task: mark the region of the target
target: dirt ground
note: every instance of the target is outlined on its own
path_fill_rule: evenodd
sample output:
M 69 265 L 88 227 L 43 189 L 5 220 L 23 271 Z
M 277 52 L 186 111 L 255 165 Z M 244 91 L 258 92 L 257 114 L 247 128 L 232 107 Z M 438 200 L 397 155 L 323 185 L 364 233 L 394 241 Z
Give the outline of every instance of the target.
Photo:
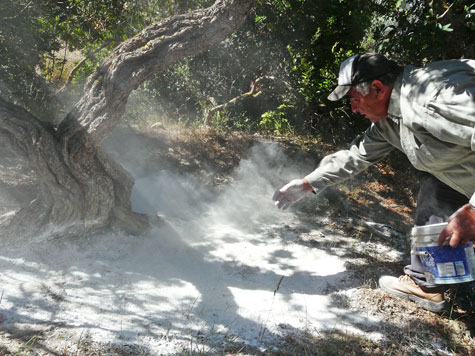
M 233 339 L 221 339 L 222 347 L 214 347 L 212 352 L 190 346 L 172 350 L 167 354 L 266 355 L 475 355 L 475 307 L 473 303 L 474 283 L 447 290 L 446 296 L 450 303 L 450 310 L 440 315 L 420 309 L 414 303 L 389 296 L 378 288 L 377 279 L 384 274 L 398 276 L 409 260 L 407 234 L 411 227 L 418 181 L 417 173 L 409 169 L 401 156 L 397 156 L 390 161 L 381 163 L 342 185 L 330 188 L 308 203 L 297 204 L 293 210 L 299 217 L 299 222 L 280 225 L 273 234 L 292 237 L 292 243 L 313 251 L 332 251 L 344 260 L 345 277 L 336 283 L 328 283 L 324 293 L 336 305 L 351 313 L 362 314 L 377 322 L 356 332 L 326 329 L 319 332 L 282 326 L 281 339 L 273 339 L 273 346 L 265 348 Z M 265 137 L 232 132 L 222 132 L 211 129 L 185 129 L 181 127 L 156 124 L 146 130 L 130 127 L 119 128 L 104 146 L 118 161 L 128 162 L 125 166 L 139 179 L 158 171 L 171 171 L 181 175 L 192 176 L 204 186 L 216 191 L 225 190 L 236 178 L 233 172 L 257 143 L 276 144 L 288 160 L 300 161 L 303 167 L 310 167 L 332 149 L 328 146 L 307 140 L 281 137 Z M 15 328 L 8 321 L 8 313 L 2 308 L 3 291 L 0 300 L 0 355 L 146 355 L 159 353 L 137 343 L 101 343 L 88 334 L 72 337 L 58 325 L 43 325 L 37 329 Z M 54 301 L 62 303 L 63 294 L 50 289 L 44 292 Z M 253 269 L 240 268 L 241 276 L 253 274 Z M 281 181 L 270 182 L 277 187 L 286 180 L 284 176 Z M 274 296 L 279 293 L 281 278 L 274 291 Z M 376 332 L 382 336 L 376 338 L 371 336 Z

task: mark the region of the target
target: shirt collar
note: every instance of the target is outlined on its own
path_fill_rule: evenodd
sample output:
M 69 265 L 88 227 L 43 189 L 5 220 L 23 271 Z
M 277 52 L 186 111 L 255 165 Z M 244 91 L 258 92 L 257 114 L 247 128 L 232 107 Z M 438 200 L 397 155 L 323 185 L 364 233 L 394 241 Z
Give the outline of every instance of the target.
M 388 116 L 391 118 L 398 118 L 398 120 L 401 116 L 400 101 L 401 88 L 402 82 L 402 75 L 400 75 L 396 80 L 393 86 L 388 107 Z

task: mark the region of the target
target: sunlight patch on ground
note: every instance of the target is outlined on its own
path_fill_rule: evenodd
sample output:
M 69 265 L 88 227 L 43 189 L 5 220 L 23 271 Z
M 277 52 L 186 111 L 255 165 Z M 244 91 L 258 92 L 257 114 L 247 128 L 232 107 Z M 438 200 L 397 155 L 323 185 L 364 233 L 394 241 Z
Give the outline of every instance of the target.
M 136 210 L 160 216 L 161 222 L 146 236 L 134 237 L 122 235 L 93 236 L 80 239 L 61 239 L 5 249 L 0 252 L 0 282 L 3 295 L 0 312 L 6 317 L 2 329 L 35 328 L 50 325 L 70 333 L 87 333 L 97 342 L 134 342 L 148 348 L 154 353 L 175 353 L 193 341 L 211 348 L 235 339 L 260 348 L 294 329 L 319 331 L 337 328 L 356 330 L 374 322 L 365 316 L 345 309 L 332 298 L 328 288 L 337 286 L 348 277 L 338 246 L 318 249 L 298 243 L 298 232 L 289 233 L 284 227 L 298 225 L 298 217 L 294 211 L 282 212 L 277 210 L 270 198 L 274 188 L 269 177 L 256 173 L 273 159 L 264 151 L 243 161 L 232 184 L 218 193 L 190 178 L 164 171 L 137 180 L 132 199 Z M 305 231 L 316 231 L 312 224 Z

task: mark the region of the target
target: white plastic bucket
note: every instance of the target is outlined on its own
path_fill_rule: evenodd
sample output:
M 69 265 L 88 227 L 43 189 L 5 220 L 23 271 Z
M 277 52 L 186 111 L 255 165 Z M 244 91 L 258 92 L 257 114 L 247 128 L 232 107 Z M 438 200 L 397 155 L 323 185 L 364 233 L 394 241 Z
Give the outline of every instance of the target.
M 425 269 L 426 280 L 431 283 L 438 284 L 447 284 L 469 282 L 475 280 L 475 256 L 472 242 L 467 243 L 465 246 L 460 245 L 454 249 L 448 245 L 438 246 L 437 242 L 439 234 L 447 225 L 447 223 L 434 224 L 414 227 L 411 232 L 413 247 L 412 254 L 418 254 Z

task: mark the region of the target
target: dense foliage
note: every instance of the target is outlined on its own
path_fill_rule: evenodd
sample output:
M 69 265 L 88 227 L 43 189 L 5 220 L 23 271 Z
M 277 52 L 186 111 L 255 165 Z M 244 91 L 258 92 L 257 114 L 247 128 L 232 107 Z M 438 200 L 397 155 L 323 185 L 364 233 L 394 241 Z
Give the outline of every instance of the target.
M 384 53 L 400 62 L 421 65 L 434 60 L 475 56 L 475 4 L 469 0 L 442 1 L 395 0 L 257 0 L 255 9 L 242 29 L 211 50 L 197 57 L 187 59 L 155 77 L 139 89 L 130 100 L 127 119 L 132 122 L 152 123 L 164 120 L 180 121 L 190 124 L 209 124 L 226 128 L 267 131 L 277 134 L 292 132 L 310 132 L 325 139 L 331 138 L 336 143 L 344 141 L 367 126 L 366 120 L 352 118 L 346 103 L 331 103 L 325 98 L 334 86 L 339 65 L 345 58 L 357 52 L 372 51 Z M 75 85 L 67 94 L 80 93 L 80 84 L 114 45 L 136 33 L 145 26 L 164 17 L 211 5 L 211 0 L 47 0 L 39 2 L 24 0 L 1 0 L 0 5 L 0 94 L 4 99 L 21 104 L 42 118 L 51 121 L 66 104 L 58 102 L 56 92 L 65 82 L 80 58 L 87 58 L 77 71 L 73 71 Z M 70 52 L 76 53 L 78 58 L 71 57 Z
M 347 104 L 329 102 L 326 98 L 334 85 L 340 62 L 354 53 L 368 51 L 383 53 L 403 64 L 421 65 L 434 60 L 475 56 L 474 41 L 468 40 L 474 37 L 475 6 L 466 1 L 424 1 L 406 0 L 373 1 L 276 0 L 257 2 L 256 10 L 242 29 L 213 50 L 199 57 L 188 60 L 158 76 L 154 82 L 147 84 L 136 97 L 137 106 L 131 107 L 131 118 L 157 120 L 156 112 L 162 117 L 189 122 L 202 122 L 204 113 L 213 105 L 225 103 L 248 91 L 256 79 L 262 77 L 272 77 L 260 87 L 261 95 L 248 96 L 238 105 L 224 108 L 214 115 L 212 124 L 228 128 L 244 128 L 250 130 L 263 130 L 278 134 L 298 131 L 310 132 L 335 143 L 344 142 L 368 126 L 365 119 L 352 118 Z M 151 115 L 147 108 L 153 108 Z
M 473 40 L 475 33 L 475 3 L 469 0 L 439 1 L 394 0 L 383 2 L 388 4 L 379 18 L 375 18 L 369 30 L 368 42 L 375 51 L 384 52 L 403 63 L 410 63 L 418 65 L 422 65 L 430 61 L 457 58 L 475 58 L 475 44 Z
M 166 17 L 176 12 L 188 11 L 191 2 L 199 7 L 203 5 L 205 1 L 182 1 L 178 4 L 172 1 L 122 0 L 46 0 L 40 1 L 18 0 L 1 0 L 0 8 L 0 94 L 4 99 L 20 104 L 33 112 L 42 119 L 51 121 L 60 106 L 54 93 L 67 77 L 75 63 L 71 63 L 70 53 L 75 51 L 84 56 L 94 53 L 90 60 L 85 62 L 80 71 L 77 71 L 78 79 L 84 79 L 115 45 L 140 31 L 144 27 L 160 18 Z
M 46 120 L 52 120 L 55 110 L 59 108 L 54 95 L 54 82 L 61 79 L 66 65 L 66 60 L 63 55 L 64 49 L 88 51 L 88 48 L 109 38 L 123 39 L 132 29 L 128 23 L 121 23 L 120 19 L 127 10 L 126 1 L 85 1 L 69 0 L 65 1 L 48 0 L 37 2 L 22 0 L 1 0 L 0 5 L 0 38 L 1 42 L 0 53 L 0 77 L 1 83 L 0 94 L 6 99 L 21 104 L 32 111 L 38 116 Z

